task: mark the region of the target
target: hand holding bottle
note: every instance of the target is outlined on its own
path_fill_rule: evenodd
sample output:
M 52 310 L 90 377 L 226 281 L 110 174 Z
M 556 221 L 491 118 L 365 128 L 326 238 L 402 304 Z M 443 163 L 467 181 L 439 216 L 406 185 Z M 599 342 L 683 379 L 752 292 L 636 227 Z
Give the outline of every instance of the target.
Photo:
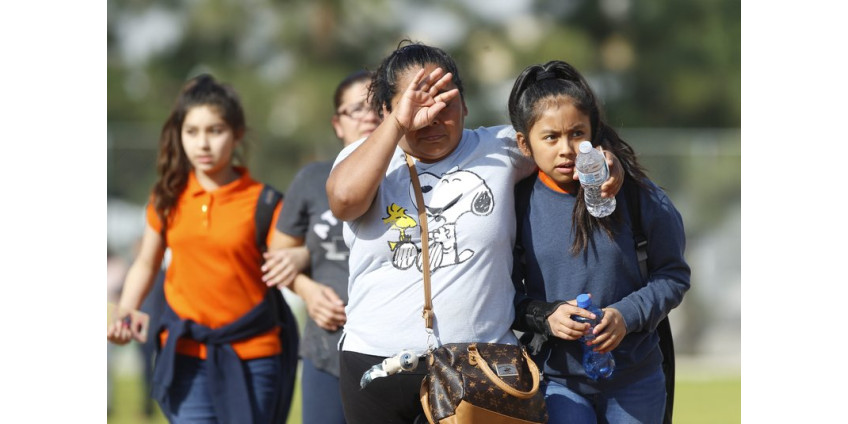
M 597 149 L 599 149 L 603 154 L 609 170 L 609 177 L 601 186 L 601 197 L 606 198 L 614 198 L 622 188 L 625 176 L 623 168 L 617 156 L 613 153 L 598 145 Z M 579 181 L 579 173 L 575 172 L 572 177 L 574 181 Z
M 575 160 L 575 169 L 582 187 L 585 198 L 585 204 L 587 209 L 590 214 L 596 217 L 601 218 L 608 216 L 615 210 L 616 202 L 615 197 L 603 197 L 601 186 L 610 178 L 610 171 L 608 162 L 601 150 L 595 149 L 590 141 L 582 141 L 579 146 L 579 151 Z
M 550 329 L 551 335 L 564 340 L 577 340 L 588 332 L 592 326 L 587 322 L 579 322 L 573 319 L 572 316 L 577 316 L 592 320 L 597 317 L 589 311 L 578 307 L 575 299 L 562 304 L 550 315 L 547 318 L 547 322 Z
M 612 377 L 615 367 L 615 361 L 613 355 L 609 352 L 602 352 L 594 351 L 593 345 L 595 344 L 596 334 L 602 333 L 602 329 L 598 330 L 597 328 L 604 319 L 605 313 L 592 303 L 590 294 L 581 294 L 577 296 L 577 306 L 590 312 L 596 317 L 592 320 L 581 316 L 574 316 L 573 319 L 579 322 L 584 321 L 590 325 L 591 331 L 579 338 L 579 342 L 582 345 L 583 355 L 582 359 L 586 375 L 593 380 L 608 379 Z
M 627 332 L 624 320 L 620 312 L 614 308 L 603 308 L 603 317 L 594 330 L 595 339 L 588 343 L 596 352 L 603 353 L 611 352 L 620 344 Z

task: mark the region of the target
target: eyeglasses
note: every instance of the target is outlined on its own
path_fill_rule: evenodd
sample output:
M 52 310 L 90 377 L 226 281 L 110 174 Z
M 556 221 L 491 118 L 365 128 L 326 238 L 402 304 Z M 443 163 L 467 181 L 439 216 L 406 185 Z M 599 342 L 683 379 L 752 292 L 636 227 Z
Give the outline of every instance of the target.
M 370 110 L 370 107 L 364 102 L 360 102 L 355 104 L 350 108 L 346 110 L 341 110 L 337 111 L 337 114 L 346 116 L 352 119 L 358 120 L 364 118 Z

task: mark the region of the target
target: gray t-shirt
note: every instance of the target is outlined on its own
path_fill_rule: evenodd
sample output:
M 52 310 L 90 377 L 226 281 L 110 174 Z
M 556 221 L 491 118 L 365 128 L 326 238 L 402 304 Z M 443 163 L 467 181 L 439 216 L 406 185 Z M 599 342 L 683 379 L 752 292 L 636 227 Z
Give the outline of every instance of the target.
M 310 275 L 313 280 L 331 287 L 343 301 L 347 302 L 348 257 L 350 253 L 342 238 L 342 222 L 334 217 L 329 208 L 325 186 L 332 164 L 328 161 L 308 164 L 298 172 L 285 195 L 284 203 L 276 229 L 291 236 L 304 237 L 306 245 L 310 252 Z M 315 367 L 335 376 L 339 376 L 339 358 L 337 345 L 341 335 L 341 330 L 330 332 L 319 327 L 313 320 L 309 318 L 306 322 L 300 345 L 300 355 L 312 361 Z
M 459 145 L 449 156 L 437 163 L 416 163 L 428 214 L 434 330 L 439 343 L 484 342 L 517 344 L 517 340 L 510 328 L 514 314 L 513 304 L 514 288 L 511 281 L 512 253 L 515 235 L 514 184 L 535 171 L 535 164 L 517 149 L 513 127 L 501 126 L 464 131 Z M 424 352 L 429 345 L 421 313 L 424 302 L 423 280 L 420 265 L 420 229 L 414 194 L 403 151 L 397 147 L 371 208 L 357 220 L 344 223 L 344 240 L 351 249 L 349 295 L 343 350 L 390 357 L 404 348 Z M 336 165 L 360 145 L 361 140 L 345 148 L 336 159 Z

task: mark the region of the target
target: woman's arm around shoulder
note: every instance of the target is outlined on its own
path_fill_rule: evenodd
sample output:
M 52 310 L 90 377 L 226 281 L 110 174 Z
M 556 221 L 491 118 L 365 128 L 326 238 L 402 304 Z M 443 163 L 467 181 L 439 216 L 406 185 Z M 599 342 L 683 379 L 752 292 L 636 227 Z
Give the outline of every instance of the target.
M 327 196 L 330 208 L 334 216 L 345 221 L 350 221 L 358 218 L 366 212 L 375 198 L 379 186 L 383 179 L 402 133 L 388 120 L 384 120 L 366 140 L 349 146 L 342 151 L 327 180 L 326 187 Z

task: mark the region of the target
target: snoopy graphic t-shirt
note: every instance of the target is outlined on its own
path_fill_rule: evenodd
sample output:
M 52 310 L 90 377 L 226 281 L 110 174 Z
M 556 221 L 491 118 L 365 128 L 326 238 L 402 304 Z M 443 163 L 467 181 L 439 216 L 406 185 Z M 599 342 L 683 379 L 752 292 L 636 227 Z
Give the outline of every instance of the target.
M 415 162 L 424 198 L 430 242 L 430 263 L 435 336 L 440 344 L 463 342 L 518 343 L 510 328 L 513 318 L 512 250 L 515 236 L 514 183 L 533 173 L 535 166 L 531 158 L 523 156 L 517 148 L 514 130 L 509 126 L 464 130 L 459 146 L 448 156 L 436 163 Z M 428 347 L 428 339 L 421 313 L 424 302 L 420 225 L 414 192 L 403 151 L 397 147 L 370 209 L 358 219 L 343 223 L 344 240 L 350 249 L 347 321 L 344 330 L 343 349 L 371 355 L 391 356 L 403 349 L 412 349 L 423 353 Z M 336 159 L 336 165 L 365 141 L 359 141 L 345 148 Z

